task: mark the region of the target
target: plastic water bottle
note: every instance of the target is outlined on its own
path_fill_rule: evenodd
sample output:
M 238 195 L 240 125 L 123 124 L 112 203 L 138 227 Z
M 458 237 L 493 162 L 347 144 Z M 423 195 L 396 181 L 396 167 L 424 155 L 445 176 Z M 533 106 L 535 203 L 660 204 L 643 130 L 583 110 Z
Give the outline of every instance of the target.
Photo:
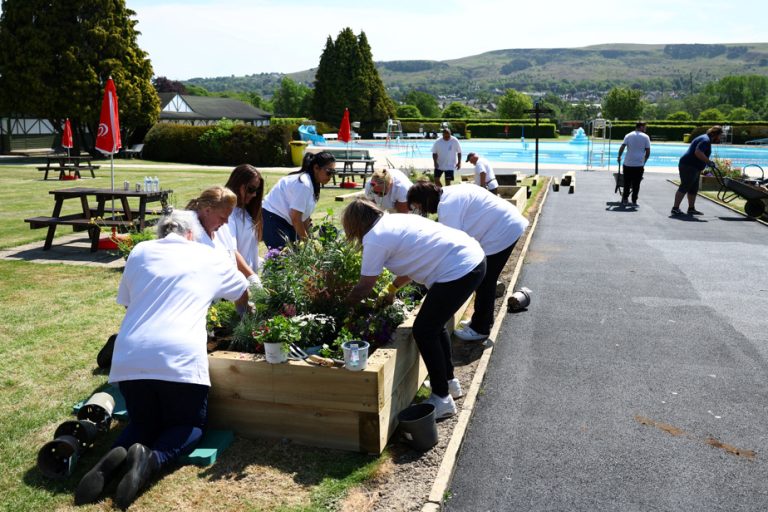
M 154 192 L 159 192 L 160 190 L 159 179 L 156 175 L 153 179 L 153 184 Z
M 147 176 L 145 176 L 144 179 L 144 190 L 145 192 L 149 192 L 150 190 L 150 178 Z

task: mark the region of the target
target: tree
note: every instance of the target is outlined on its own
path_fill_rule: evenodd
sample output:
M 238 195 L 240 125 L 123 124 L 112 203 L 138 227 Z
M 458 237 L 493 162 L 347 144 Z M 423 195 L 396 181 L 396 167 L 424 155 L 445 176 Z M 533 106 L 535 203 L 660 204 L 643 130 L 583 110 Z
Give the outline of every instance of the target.
M 731 110 L 728 117 L 730 121 L 751 121 L 757 119 L 757 115 L 751 110 L 747 108 L 743 107 L 738 107 Z
M 452 102 L 444 109 L 442 113 L 442 117 L 447 118 L 458 119 L 475 117 L 479 112 L 475 109 L 459 102 Z
M 507 89 L 505 93 L 499 100 L 497 108 L 497 113 L 500 118 L 513 119 L 520 119 L 528 116 L 524 111 L 533 107 L 532 99 L 528 95 L 519 92 L 513 89 Z
M 279 88 L 275 90 L 273 101 L 274 114 L 285 117 L 303 117 L 309 115 L 310 112 L 305 110 L 305 96 L 310 93 L 309 87 L 297 83 L 288 77 L 283 77 Z
M 700 121 L 708 121 L 721 122 L 725 120 L 725 115 L 719 109 L 715 108 L 710 108 L 702 111 L 697 119 Z
M 71 119 L 73 130 L 80 135 L 75 142 L 77 150 L 86 131 L 96 133 L 104 87 L 108 76 L 114 79 L 119 100 L 121 126 L 126 132 L 124 138 L 126 142 L 133 130 L 153 124 L 159 116 L 159 98 L 151 82 L 153 71 L 147 55 L 137 44 L 135 12 L 127 8 L 124 0 L 4 0 L 0 17 L 0 110 L 13 115 L 24 115 L 49 119 L 54 127 L 60 127 L 67 116 Z M 93 148 L 95 137 L 91 137 L 89 147 Z
M 642 91 L 618 87 L 613 87 L 605 97 L 602 103 L 603 113 L 604 118 L 608 119 L 631 120 L 636 120 L 640 118 L 642 114 L 644 105 L 642 98 Z
M 180 94 L 187 94 L 187 90 L 182 82 L 170 80 L 164 76 L 160 76 L 162 77 L 157 77 L 152 81 L 153 85 L 158 93 L 168 92 L 172 92 Z
M 441 114 L 437 99 L 432 95 L 423 91 L 411 90 L 403 98 L 404 103 L 410 105 L 414 105 L 419 111 L 423 117 L 430 118 L 438 118 Z
M 693 121 L 693 116 L 689 113 L 685 111 L 678 111 L 668 115 L 665 119 L 672 121 Z
M 396 110 L 396 114 L 398 118 L 421 118 L 422 115 L 418 108 L 414 105 L 399 105 Z
M 360 121 L 366 129 L 370 129 L 394 116 L 395 112 L 394 104 L 387 94 L 373 62 L 372 53 L 365 34 L 361 32 L 357 38 L 350 28 L 344 28 L 335 41 L 329 36 L 322 54 L 315 78 L 315 85 L 312 106 L 313 116 L 320 121 L 339 123 L 345 108 L 349 108 L 352 119 Z

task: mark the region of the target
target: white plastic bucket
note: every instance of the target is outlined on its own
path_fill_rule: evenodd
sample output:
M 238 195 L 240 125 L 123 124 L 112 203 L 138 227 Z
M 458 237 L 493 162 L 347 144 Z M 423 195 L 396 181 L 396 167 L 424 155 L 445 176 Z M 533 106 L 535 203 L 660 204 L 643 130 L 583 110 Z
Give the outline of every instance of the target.
M 266 361 L 271 364 L 278 364 L 286 362 L 288 357 L 288 353 L 283 350 L 282 343 L 264 343 Z
M 345 368 L 351 371 L 360 371 L 366 369 L 369 347 L 369 343 L 361 340 L 353 340 L 342 343 L 342 346 L 345 364 Z

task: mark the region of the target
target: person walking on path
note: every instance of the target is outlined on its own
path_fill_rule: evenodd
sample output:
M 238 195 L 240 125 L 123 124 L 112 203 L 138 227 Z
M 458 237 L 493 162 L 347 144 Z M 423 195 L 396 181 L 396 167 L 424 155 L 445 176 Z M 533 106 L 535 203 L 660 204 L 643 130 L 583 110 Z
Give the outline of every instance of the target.
M 460 383 L 455 377 L 451 351 L 451 341 L 445 325 L 482 282 L 486 271 L 486 259 L 479 243 L 463 232 L 419 216 L 404 214 L 386 214 L 370 201 L 360 198 L 352 202 L 343 212 L 342 223 L 348 240 L 362 244 L 361 277 L 345 301 L 352 306 L 369 296 L 381 272 L 386 268 L 397 276 L 388 288 L 385 301 L 391 303 L 397 288 L 412 280 L 425 285 L 428 290 L 413 324 L 412 334 L 431 378 L 432 395 L 425 401 L 435 406 L 435 419 L 453 416 L 457 411 L 454 399 L 462 395 Z
M 432 147 L 432 153 L 434 165 L 434 171 L 435 181 L 438 186 L 442 186 L 440 177 L 445 174 L 446 187 L 450 185 L 454 178 L 454 172 L 460 170 L 461 166 L 461 147 L 457 138 L 452 135 L 450 129 L 444 128 L 442 132 L 442 137 L 435 141 Z
M 419 182 L 410 189 L 408 195 L 409 205 L 423 214 L 437 213 L 439 223 L 465 232 L 479 242 L 486 256 L 487 268 L 485 276 L 475 293 L 474 312 L 470 321 L 454 332 L 457 337 L 465 341 L 477 341 L 486 339 L 489 335 L 492 327 L 496 294 L 496 283 L 518 240 L 530 223 L 512 203 L 477 187 L 459 185 L 441 188 L 431 183 Z
M 466 161 L 473 164 L 475 168 L 474 174 L 475 178 L 475 184 L 486 189 L 496 196 L 497 192 L 498 184 L 492 167 L 487 159 L 478 155 L 471 151 L 467 156 Z
M 644 166 L 650 156 L 651 150 L 650 138 L 646 133 L 646 123 L 641 121 L 636 123 L 635 130 L 629 133 L 625 136 L 619 149 L 617 158 L 619 165 L 621 165 L 622 155 L 626 148 L 627 152 L 623 167 L 624 177 L 624 188 L 621 202 L 622 206 L 627 206 L 631 190 L 632 207 L 637 205 L 640 183 L 643 178 L 644 170 Z
M 709 166 L 714 166 L 714 162 L 710 158 L 712 145 L 720 142 L 723 131 L 722 126 L 716 125 L 708 129 L 706 133 L 697 137 L 691 142 L 687 151 L 679 160 L 679 169 L 680 185 L 675 195 L 674 204 L 671 210 L 671 215 L 682 215 L 680 208 L 683 197 L 687 195 L 688 203 L 687 214 L 692 215 L 702 215 L 702 212 L 695 210 L 695 202 L 699 186 L 699 178 L 702 170 Z

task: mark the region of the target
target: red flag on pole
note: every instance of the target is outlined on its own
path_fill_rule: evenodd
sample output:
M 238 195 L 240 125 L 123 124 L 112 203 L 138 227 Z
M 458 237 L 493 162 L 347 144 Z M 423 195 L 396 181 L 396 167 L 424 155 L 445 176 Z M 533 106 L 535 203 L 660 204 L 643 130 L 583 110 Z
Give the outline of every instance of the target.
M 351 129 L 349 117 L 349 111 L 346 107 L 344 113 L 338 133 L 338 139 L 348 144 L 351 140 Z
M 69 149 L 73 147 L 73 138 L 72 134 L 71 125 L 69 119 L 67 118 L 64 125 L 61 143 L 62 147 Z
M 112 155 L 117 152 L 122 147 L 118 114 L 118 102 L 115 85 L 111 77 L 107 81 L 105 88 L 96 142 L 96 149 L 107 155 Z

